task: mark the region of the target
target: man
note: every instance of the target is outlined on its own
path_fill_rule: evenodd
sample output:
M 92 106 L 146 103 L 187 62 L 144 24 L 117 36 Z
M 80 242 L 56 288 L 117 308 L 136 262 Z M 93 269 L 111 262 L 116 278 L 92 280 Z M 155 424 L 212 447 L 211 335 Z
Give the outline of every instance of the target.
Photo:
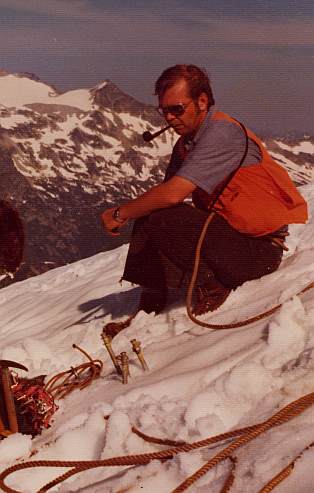
M 208 76 L 195 65 L 176 65 L 165 70 L 156 82 L 155 92 L 159 100 L 159 109 L 166 121 L 180 137 L 175 145 L 163 183 L 153 187 L 141 196 L 120 206 L 105 210 L 101 217 L 108 234 L 119 234 L 118 230 L 130 219 L 136 219 L 134 226 L 124 272 L 123 279 L 142 286 L 143 290 L 139 307 L 148 313 L 154 311 L 158 313 L 166 306 L 169 289 L 185 286 L 191 274 L 197 242 L 208 213 L 208 209 L 232 171 L 244 160 L 242 165 L 215 203 L 215 214 L 207 230 L 203 245 L 193 310 L 196 316 L 217 308 L 224 302 L 230 291 L 248 280 L 255 279 L 276 270 L 281 261 L 288 224 L 307 222 L 307 206 L 286 172 L 270 156 L 257 137 L 248 130 L 248 147 L 246 152 L 246 136 L 238 121 L 216 110 Z M 182 202 L 192 196 L 193 206 Z

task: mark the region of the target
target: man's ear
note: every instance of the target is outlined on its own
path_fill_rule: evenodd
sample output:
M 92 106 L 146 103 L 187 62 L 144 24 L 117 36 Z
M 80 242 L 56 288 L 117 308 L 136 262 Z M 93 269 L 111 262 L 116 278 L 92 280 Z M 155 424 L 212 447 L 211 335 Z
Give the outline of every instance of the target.
M 200 110 L 202 111 L 207 110 L 208 106 L 208 98 L 207 94 L 203 92 L 198 98 L 198 105 Z

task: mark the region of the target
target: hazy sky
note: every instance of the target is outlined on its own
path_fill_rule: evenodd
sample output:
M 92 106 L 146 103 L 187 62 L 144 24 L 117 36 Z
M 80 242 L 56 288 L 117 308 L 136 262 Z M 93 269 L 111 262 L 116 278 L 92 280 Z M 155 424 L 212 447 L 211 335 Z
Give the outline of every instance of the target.
M 81 87 L 91 87 L 106 79 L 110 79 L 126 92 L 143 102 L 155 103 L 153 92 L 154 82 L 164 68 L 177 63 L 194 63 L 206 68 L 212 82 L 217 104 L 223 110 L 241 119 L 255 130 L 269 133 L 306 132 L 314 136 L 314 0 L 158 0 L 0 0 L 0 36 L 1 68 L 16 72 L 29 71 L 62 90 Z

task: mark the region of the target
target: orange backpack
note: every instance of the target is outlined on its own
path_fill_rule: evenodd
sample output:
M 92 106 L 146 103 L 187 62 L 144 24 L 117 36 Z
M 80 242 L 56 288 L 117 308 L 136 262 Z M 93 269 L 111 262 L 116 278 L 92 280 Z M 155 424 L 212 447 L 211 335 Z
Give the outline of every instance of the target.
M 226 219 L 230 225 L 239 231 L 254 236 L 261 236 L 274 232 L 284 225 L 294 223 L 305 223 L 308 217 L 307 210 L 307 205 L 286 171 L 272 159 L 259 139 L 251 131 L 247 130 L 248 135 L 260 148 L 262 155 L 262 159 L 260 163 L 241 168 L 237 171 L 235 175 L 223 191 L 213 209 Z M 210 195 L 198 188 L 193 193 L 193 202 L 203 208 L 209 208 L 213 199 L 216 195 L 216 191 L 220 186 Z M 217 111 L 212 118 L 216 120 L 227 120 L 239 124 L 226 114 Z

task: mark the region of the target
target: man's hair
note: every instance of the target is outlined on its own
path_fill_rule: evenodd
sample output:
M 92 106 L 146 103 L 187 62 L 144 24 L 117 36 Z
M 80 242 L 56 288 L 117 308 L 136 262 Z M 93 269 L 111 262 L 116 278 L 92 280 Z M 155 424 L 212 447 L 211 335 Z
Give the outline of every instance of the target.
M 208 108 L 212 106 L 215 102 L 208 76 L 205 71 L 194 65 L 179 64 L 168 68 L 164 71 L 155 83 L 155 93 L 159 98 L 170 88 L 180 80 L 186 80 L 189 88 L 191 98 L 196 100 L 204 92 L 208 97 Z

